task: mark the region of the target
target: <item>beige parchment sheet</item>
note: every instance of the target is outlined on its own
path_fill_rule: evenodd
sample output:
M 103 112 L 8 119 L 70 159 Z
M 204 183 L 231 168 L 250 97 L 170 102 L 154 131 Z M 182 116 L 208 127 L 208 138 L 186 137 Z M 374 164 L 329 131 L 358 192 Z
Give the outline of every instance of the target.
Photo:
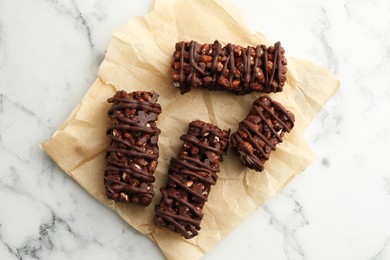
M 155 0 L 152 10 L 143 17 L 135 17 L 113 32 L 113 36 L 97 78 L 80 103 L 49 140 L 40 145 L 60 167 L 100 202 L 116 211 L 126 222 L 151 239 L 157 244 L 168 259 L 198 259 L 212 248 L 248 217 L 270 197 L 280 190 L 293 178 L 302 172 L 316 158 L 304 138 L 304 131 L 308 124 L 337 89 L 339 85 L 338 79 L 326 69 L 304 60 L 288 57 L 288 82 L 281 93 L 271 94 L 271 97 L 280 102 L 295 114 L 296 124 L 292 132 L 286 135 L 283 143 L 279 145 L 265 166 L 265 171 L 257 173 L 244 167 L 236 156 L 229 152 L 222 165 L 217 184 L 212 189 L 204 210 L 205 216 L 202 222 L 200 234 L 189 241 L 174 233 L 153 226 L 154 206 L 160 199 L 159 188 L 166 183 L 169 159 L 176 155 L 182 143 L 178 137 L 186 132 L 190 121 L 198 119 L 213 123 L 224 129 L 236 130 L 239 122 L 245 117 L 258 93 L 239 97 L 229 93 L 194 90 L 184 95 L 179 95 L 179 90 L 172 87 L 170 64 L 176 42 L 183 40 L 195 40 L 202 43 L 212 43 L 216 38 L 224 44 L 230 42 L 243 45 L 273 44 L 260 33 L 253 33 L 248 30 L 241 15 L 236 8 L 223 0 Z M 109 201 L 105 196 L 103 181 L 103 175 L 105 164 L 104 154 L 108 141 L 105 135 L 106 129 L 110 123 L 106 115 L 109 106 L 105 100 L 121 89 L 128 91 L 143 90 L 153 90 L 160 94 L 159 101 L 163 109 L 158 121 L 158 126 L 162 131 L 159 139 L 160 155 L 154 187 L 156 195 L 151 205 L 146 208 Z

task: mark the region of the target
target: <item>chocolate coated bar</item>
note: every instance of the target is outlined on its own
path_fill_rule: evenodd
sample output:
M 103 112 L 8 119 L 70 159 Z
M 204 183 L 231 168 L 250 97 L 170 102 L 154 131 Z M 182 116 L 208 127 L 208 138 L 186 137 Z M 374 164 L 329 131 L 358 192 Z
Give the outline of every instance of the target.
M 174 70 L 173 76 L 173 85 L 179 88 L 182 94 L 188 92 L 193 88 L 203 88 L 211 90 L 226 90 L 241 95 L 256 91 L 266 93 L 283 91 L 282 90 L 286 80 L 287 66 L 287 61 L 284 55 L 285 51 L 279 42 L 275 43 L 274 46 L 266 47 L 265 45 L 249 46 L 245 48 L 238 45 L 228 44 L 223 47 L 217 40 L 212 44 L 200 44 L 194 41 L 189 42 L 177 42 L 171 65 Z
M 226 154 L 228 147 L 230 130 L 222 130 L 211 124 L 200 121 L 194 121 L 189 124 L 188 133 L 180 137 L 184 143 L 177 158 L 171 160 L 166 187 L 161 188 L 162 198 L 160 202 L 155 208 L 156 213 L 155 222 L 156 225 L 167 228 L 175 232 L 181 233 L 186 239 L 191 238 L 197 235 L 200 228 L 200 224 L 203 217 L 202 209 L 207 200 L 211 186 L 216 184 L 220 165 L 223 159 L 222 156 Z
M 272 151 L 276 149 L 276 145 L 281 142 L 285 132 L 290 132 L 294 125 L 295 117 L 291 112 L 287 110 L 279 103 L 273 100 L 268 96 L 262 96 L 253 103 L 251 110 L 245 119 L 240 122 L 238 130 L 230 136 L 232 148 L 235 154 L 239 155 L 244 164 L 248 167 L 257 171 L 262 171 L 264 168 L 264 164 L 269 158 Z
M 121 202 L 130 202 L 144 206 L 149 205 L 154 195 L 152 184 L 155 180 L 153 175 L 157 166 L 159 154 L 158 141 L 158 136 L 160 132 L 156 125 L 157 118 L 161 112 L 161 108 L 157 101 L 158 95 L 154 92 L 148 92 L 138 91 L 130 93 L 123 91 L 118 91 L 113 97 L 108 99 L 108 102 L 113 104 L 108 113 L 111 120 L 112 124 L 107 131 L 107 136 L 111 139 L 106 154 L 106 158 L 107 164 L 104 175 L 104 181 L 107 197 L 110 199 Z

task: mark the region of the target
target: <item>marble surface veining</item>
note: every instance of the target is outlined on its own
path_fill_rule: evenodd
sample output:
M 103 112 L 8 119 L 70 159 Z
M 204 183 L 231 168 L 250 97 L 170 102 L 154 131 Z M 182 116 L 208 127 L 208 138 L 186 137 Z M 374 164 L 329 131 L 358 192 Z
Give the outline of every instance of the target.
M 290 55 L 306 58 L 327 67 L 341 78 L 341 88 L 327 104 L 306 131 L 306 136 L 319 159 L 277 195 L 269 201 L 203 258 L 206 259 L 280 259 L 284 260 L 317 259 L 354 259 L 381 260 L 390 259 L 390 168 L 388 164 L 390 123 L 390 2 L 386 0 L 295 1 L 281 0 L 273 1 L 233 0 L 234 4 L 240 8 L 252 29 L 261 31 L 273 41 L 280 40 Z M 135 231 L 110 210 L 101 205 L 60 170 L 38 147 L 38 143 L 47 139 L 66 118 L 85 93 L 95 78 L 109 42 L 111 31 L 133 16 L 146 14 L 152 5 L 152 1 L 120 0 L 115 1 L 103 0 L 84 1 L 66 0 L 22 0 L 16 1 L 0 0 L 0 259 L 164 259 L 159 249 L 151 242 Z

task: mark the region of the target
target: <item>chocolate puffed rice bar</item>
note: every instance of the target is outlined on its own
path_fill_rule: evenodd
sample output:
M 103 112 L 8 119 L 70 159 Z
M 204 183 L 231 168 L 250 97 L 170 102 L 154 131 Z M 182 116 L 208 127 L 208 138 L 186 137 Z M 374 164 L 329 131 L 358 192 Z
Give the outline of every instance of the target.
M 181 94 L 187 93 L 193 88 L 203 88 L 211 90 L 226 90 L 241 95 L 256 91 L 265 93 L 278 92 L 282 91 L 286 80 L 287 66 L 287 61 L 284 55 L 285 51 L 280 42 L 268 47 L 262 45 L 243 47 L 229 43 L 224 47 L 217 40 L 212 44 L 201 44 L 194 41 L 189 42 L 180 42 L 176 43 L 171 66 L 175 70 L 172 76 L 173 80 L 173 86 L 180 89 Z
M 157 118 L 161 111 L 161 107 L 157 102 L 158 94 L 154 92 L 150 92 L 138 91 L 130 93 L 123 91 L 118 91 L 112 98 L 107 99 L 112 105 L 108 112 L 112 124 L 106 132 L 110 140 L 106 155 L 107 164 L 104 174 L 104 181 L 107 198 L 119 202 L 130 202 L 144 206 L 148 206 L 151 203 L 154 193 L 152 184 L 155 180 L 154 173 L 157 167 L 159 154 L 158 139 L 160 132 L 156 125 Z
M 272 151 L 276 149 L 276 145 L 282 142 L 283 137 L 286 132 L 290 132 L 294 125 L 295 118 L 293 114 L 284 108 L 280 103 L 273 101 L 270 97 L 265 95 L 256 100 L 253 104 L 251 110 L 245 119 L 239 123 L 239 127 L 237 132 L 233 133 L 230 138 L 233 152 L 239 156 L 246 166 L 259 172 L 264 169 L 264 164 L 269 158 Z
M 197 235 L 200 228 L 200 224 L 203 217 L 202 210 L 206 202 L 210 192 L 211 185 L 215 185 L 217 180 L 220 165 L 223 159 L 222 156 L 226 154 L 228 147 L 230 130 L 222 130 L 215 126 L 198 120 L 190 123 L 188 133 L 180 137 L 184 143 L 177 158 L 171 160 L 168 176 L 168 181 L 165 187 L 161 188 L 162 198 L 160 202 L 155 208 L 156 214 L 154 223 L 158 226 L 163 227 L 179 233 L 187 239 L 191 238 Z

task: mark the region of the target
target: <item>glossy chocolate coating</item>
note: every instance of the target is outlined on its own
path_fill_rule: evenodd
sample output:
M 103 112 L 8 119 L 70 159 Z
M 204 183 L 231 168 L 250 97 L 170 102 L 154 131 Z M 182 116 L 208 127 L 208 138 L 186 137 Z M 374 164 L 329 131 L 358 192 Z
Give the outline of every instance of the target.
M 230 130 L 222 130 L 215 126 L 201 121 L 194 121 L 190 123 L 188 133 L 180 137 L 184 142 L 178 157 L 171 160 L 168 176 L 168 182 L 166 186 L 161 188 L 162 198 L 160 202 L 155 208 L 156 214 L 155 221 L 156 225 L 167 228 L 173 231 L 182 234 L 186 239 L 191 238 L 197 235 L 200 228 L 200 224 L 203 217 L 202 209 L 207 201 L 211 186 L 216 184 L 220 164 L 223 160 L 222 156 L 226 154 L 228 147 Z
M 276 149 L 276 145 L 282 142 L 285 132 L 290 132 L 294 125 L 295 119 L 294 115 L 283 107 L 280 103 L 273 101 L 270 97 L 265 95 L 256 100 L 253 104 L 251 110 L 245 119 L 240 122 L 238 130 L 230 136 L 233 153 L 238 154 L 246 166 L 259 172 L 264 169 L 264 164 L 269 158 L 272 151 Z
M 104 175 L 104 180 L 107 197 L 110 199 L 121 202 L 130 202 L 144 206 L 149 205 L 154 195 L 152 183 L 155 181 L 154 172 L 157 166 L 159 154 L 158 141 L 158 136 L 160 132 L 156 125 L 157 117 L 161 112 L 161 108 L 157 101 L 158 95 L 154 92 L 146 92 L 140 91 L 129 93 L 122 91 L 118 91 L 114 96 L 107 101 L 113 105 L 108 112 L 112 124 L 107 131 L 107 135 L 110 139 L 110 143 L 107 149 L 106 156 L 107 164 Z
M 173 74 L 173 85 L 180 89 L 181 94 L 188 92 L 193 88 L 203 88 L 211 90 L 226 90 L 241 95 L 256 91 L 266 93 L 282 91 L 286 80 L 287 66 L 287 61 L 284 55 L 285 52 L 279 41 L 272 46 L 268 47 L 264 45 L 250 46 L 245 48 L 238 45 L 228 44 L 223 47 L 217 40 L 212 44 L 200 44 L 194 41 L 190 42 L 180 42 L 176 44 L 176 49 L 173 55 L 172 64 L 172 68 L 175 70 Z

